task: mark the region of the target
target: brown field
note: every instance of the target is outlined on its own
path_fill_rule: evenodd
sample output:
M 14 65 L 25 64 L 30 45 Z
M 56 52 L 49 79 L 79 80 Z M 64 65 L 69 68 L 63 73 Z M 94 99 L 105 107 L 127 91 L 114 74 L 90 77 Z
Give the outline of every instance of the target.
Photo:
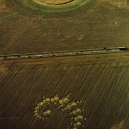
M 75 101 L 82 100 L 82 103 L 78 104 L 79 108 L 84 109 L 83 116 L 86 117 L 86 121 L 83 122 L 84 128 L 77 128 L 80 129 L 128 129 L 129 125 L 129 81 L 129 58 L 128 53 L 120 53 L 118 54 L 105 54 L 91 55 L 79 56 L 59 57 L 36 59 L 9 60 L 0 61 L 0 121 L 0 129 L 62 129 L 66 129 L 66 126 L 69 125 L 70 121 L 68 114 L 63 112 L 59 109 L 54 109 L 51 116 L 48 120 L 41 120 L 34 116 L 34 108 L 38 102 L 42 101 L 42 96 L 49 97 L 59 94 L 59 97 L 64 97 L 71 92 L 70 99 L 71 101 Z

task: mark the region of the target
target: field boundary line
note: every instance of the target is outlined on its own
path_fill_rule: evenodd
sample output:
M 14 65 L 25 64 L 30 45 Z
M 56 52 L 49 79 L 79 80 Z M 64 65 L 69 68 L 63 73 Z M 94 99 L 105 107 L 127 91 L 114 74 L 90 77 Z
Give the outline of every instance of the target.
M 129 49 L 126 47 L 115 47 L 117 48 L 113 47 L 115 48 L 106 48 L 90 49 L 81 50 L 65 51 L 56 51 L 50 52 L 36 53 L 32 53 L 16 54 L 0 55 L 0 60 L 7 60 L 22 59 L 28 59 L 33 58 L 31 59 L 40 58 L 45 58 L 60 57 L 71 56 L 82 55 L 86 55 L 101 54 L 115 53 L 128 52 L 129 52 Z

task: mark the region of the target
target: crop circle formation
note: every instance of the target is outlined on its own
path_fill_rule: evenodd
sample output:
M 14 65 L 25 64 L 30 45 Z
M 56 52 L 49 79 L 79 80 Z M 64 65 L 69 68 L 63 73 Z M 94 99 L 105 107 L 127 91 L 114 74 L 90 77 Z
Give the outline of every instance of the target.
M 35 11 L 39 10 L 37 11 L 50 12 L 63 12 L 76 9 L 85 5 L 90 4 L 88 3 L 92 2 L 96 0 L 16 0 L 12 1 L 14 2 L 16 6 L 28 8 L 29 11 L 31 9 Z
M 60 110 L 60 112 L 65 112 L 69 116 L 70 120 L 69 119 L 70 122 L 68 126 L 65 127 L 68 129 L 77 129 L 81 127 L 83 127 L 83 122 L 87 119 L 83 116 L 83 112 L 84 110 L 79 108 L 79 104 L 83 102 L 82 101 L 78 101 L 74 102 L 75 101 L 70 101 L 69 96 L 70 96 L 69 94 L 64 97 L 60 98 L 59 97 L 57 93 L 56 95 L 49 98 L 50 97 L 43 97 L 43 100 L 40 102 L 38 102 L 34 109 L 34 115 L 38 118 L 44 120 L 46 120 L 50 118 L 54 110 Z

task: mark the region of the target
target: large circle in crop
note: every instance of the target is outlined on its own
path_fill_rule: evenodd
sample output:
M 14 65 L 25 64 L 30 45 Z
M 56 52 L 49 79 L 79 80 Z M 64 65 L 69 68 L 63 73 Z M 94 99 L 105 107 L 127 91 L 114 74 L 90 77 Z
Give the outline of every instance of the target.
M 19 6 L 20 6 L 30 9 L 37 11 L 48 12 L 63 12 L 67 11 L 74 10 L 85 5 L 87 5 L 91 2 L 96 1 L 94 0 L 14 0 L 18 7 Z

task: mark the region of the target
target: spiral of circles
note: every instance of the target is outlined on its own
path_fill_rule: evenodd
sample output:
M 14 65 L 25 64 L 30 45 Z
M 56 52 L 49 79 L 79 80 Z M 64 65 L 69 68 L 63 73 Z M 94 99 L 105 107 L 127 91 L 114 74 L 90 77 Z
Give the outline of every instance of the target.
M 65 128 L 70 129 L 77 129 L 81 127 L 83 127 L 83 121 L 87 120 L 86 119 L 83 115 L 84 109 L 80 109 L 78 106 L 78 105 L 83 102 L 82 101 L 78 101 L 74 102 L 75 101 L 70 101 L 69 96 L 70 96 L 69 94 L 66 96 L 62 98 L 59 98 L 58 94 L 56 94 L 56 95 L 49 98 L 50 97 L 43 97 L 43 100 L 42 101 L 37 103 L 36 107 L 34 109 L 34 115 L 38 118 L 44 120 L 50 119 L 48 118 L 51 117 L 53 111 L 52 111 L 50 107 L 55 107 L 53 108 L 58 109 L 62 112 L 67 112 L 67 116 L 68 115 L 70 119 L 69 121 L 71 121 L 68 126 L 68 127 Z

